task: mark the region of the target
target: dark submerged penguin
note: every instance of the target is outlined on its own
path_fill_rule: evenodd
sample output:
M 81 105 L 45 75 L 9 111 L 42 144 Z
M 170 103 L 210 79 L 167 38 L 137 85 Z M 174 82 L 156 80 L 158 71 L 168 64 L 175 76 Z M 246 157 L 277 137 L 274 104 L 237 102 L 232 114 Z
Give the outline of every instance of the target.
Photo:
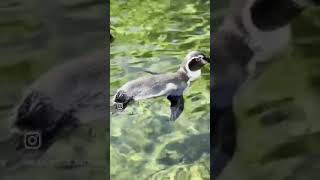
M 5 161 L 5 165 L 0 170 L 0 175 L 2 169 L 14 169 L 24 165 L 25 162 L 36 160 L 46 153 L 46 152 L 55 142 L 72 135 L 78 129 L 82 127 L 89 127 L 97 123 L 105 124 L 105 108 L 109 105 L 105 100 L 109 93 L 103 83 L 107 81 L 108 74 L 105 70 L 107 61 L 105 59 L 106 54 L 103 49 L 85 56 L 72 60 L 62 65 L 56 67 L 44 74 L 29 86 L 20 100 L 12 110 L 8 117 L 10 124 L 9 131 L 7 137 L 0 137 L 0 148 L 2 151 L 0 158 Z M 34 148 L 28 148 L 25 143 L 27 134 L 38 134 L 41 140 L 40 147 Z
M 170 120 L 174 121 L 179 117 L 182 112 L 184 108 L 184 104 L 183 93 L 190 83 L 195 80 L 201 76 L 201 68 L 209 62 L 209 58 L 208 58 L 202 53 L 197 51 L 193 51 L 188 54 L 182 64 L 178 71 L 174 73 L 161 74 L 143 77 L 130 81 L 125 84 L 119 89 L 114 97 L 113 102 L 114 103 L 113 107 L 119 110 L 118 105 L 121 104 L 121 110 L 123 110 L 131 103 L 141 100 L 163 96 L 166 96 L 171 103 L 171 113 Z

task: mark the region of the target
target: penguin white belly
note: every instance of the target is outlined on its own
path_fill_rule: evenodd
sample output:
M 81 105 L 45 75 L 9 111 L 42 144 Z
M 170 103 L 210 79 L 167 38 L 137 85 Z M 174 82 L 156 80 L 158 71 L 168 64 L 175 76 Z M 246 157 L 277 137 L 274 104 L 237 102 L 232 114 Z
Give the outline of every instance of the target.
M 178 94 L 179 92 L 179 88 L 177 84 L 172 83 L 168 83 L 161 86 L 155 86 L 147 88 L 142 88 L 140 92 L 134 97 L 134 100 L 137 101 L 152 98 L 162 96 L 167 96 L 171 94 Z
M 284 26 L 272 31 L 262 31 L 256 27 L 252 20 L 251 13 L 250 9 L 254 1 L 255 0 L 249 0 L 246 6 L 242 12 L 242 20 L 246 30 L 249 33 L 246 39 L 249 46 L 255 52 L 254 56 L 250 61 L 248 65 L 248 70 L 249 74 L 254 74 L 256 68 L 256 64 L 260 62 L 268 61 L 273 55 L 285 49 L 289 45 L 290 35 L 290 26 L 288 25 Z
M 184 90 L 187 86 L 187 85 L 186 81 L 181 81 L 177 73 L 169 73 L 171 74 L 166 74 L 156 75 L 145 77 L 139 78 L 135 80 L 131 81 L 127 83 L 122 87 L 118 90 L 125 92 L 126 95 L 136 101 L 162 96 L 175 95 L 182 95 Z

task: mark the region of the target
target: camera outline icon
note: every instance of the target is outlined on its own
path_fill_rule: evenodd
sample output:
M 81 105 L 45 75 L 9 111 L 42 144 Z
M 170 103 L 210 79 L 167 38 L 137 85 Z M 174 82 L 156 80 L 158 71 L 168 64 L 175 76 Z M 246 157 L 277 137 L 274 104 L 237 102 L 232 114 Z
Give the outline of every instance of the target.
M 116 103 L 115 106 L 116 106 L 116 110 L 119 111 L 123 111 L 123 103 Z
M 24 134 L 24 145 L 25 149 L 34 150 L 39 150 L 42 145 L 42 140 L 41 133 L 39 132 L 28 132 Z

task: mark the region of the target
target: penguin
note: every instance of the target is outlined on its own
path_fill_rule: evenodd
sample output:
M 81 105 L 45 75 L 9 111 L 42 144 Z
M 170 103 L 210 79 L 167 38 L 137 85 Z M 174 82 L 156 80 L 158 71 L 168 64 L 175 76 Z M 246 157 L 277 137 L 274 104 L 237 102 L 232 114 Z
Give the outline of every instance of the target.
M 108 96 L 108 90 L 102 83 L 108 81 L 107 62 L 106 60 L 107 56 L 105 50 L 99 50 L 86 56 L 69 61 L 50 70 L 32 83 L 24 93 L 21 99 L 10 112 L 9 117 L 9 132 L 7 137 L 0 137 L 0 147 L 3 151 L 0 155 L 2 160 L 6 160 L 4 168 L 13 169 L 20 167 L 26 161 L 39 159 L 58 141 L 73 134 L 78 129 L 82 127 L 89 127 L 95 123 L 105 124 L 105 110 L 108 104 L 105 100 Z M 26 145 L 26 138 L 31 135 L 39 139 L 39 147 L 35 148 L 31 148 Z
M 188 53 L 180 67 L 177 71 L 173 73 L 161 74 L 157 74 L 145 77 L 142 77 L 128 82 L 118 89 L 113 99 L 113 103 L 112 107 L 116 110 L 122 111 L 130 104 L 137 101 L 153 98 L 164 96 L 169 100 L 171 104 L 170 108 L 171 110 L 170 121 L 175 121 L 180 115 L 184 109 L 184 101 L 183 94 L 186 89 L 190 86 L 192 82 L 199 78 L 201 75 L 201 68 L 205 65 L 210 62 L 209 58 L 202 53 L 197 51 L 193 51 Z
M 210 174 L 213 179 L 219 178 L 227 173 L 223 173 L 226 168 L 232 160 L 237 148 L 237 118 L 234 109 L 234 100 L 239 92 L 245 89 L 246 86 L 256 80 L 264 71 L 268 64 L 272 63 L 271 58 L 288 47 L 290 40 L 290 23 L 303 12 L 307 9 L 320 6 L 319 0 L 232 0 L 221 25 L 214 34 L 211 40 L 214 63 L 214 69 L 210 76 L 214 81 L 211 85 L 211 96 L 214 102 L 210 103 L 211 108 L 215 113 L 211 113 L 211 118 L 214 122 L 211 132 L 211 158 L 212 156 L 211 165 L 212 169 Z

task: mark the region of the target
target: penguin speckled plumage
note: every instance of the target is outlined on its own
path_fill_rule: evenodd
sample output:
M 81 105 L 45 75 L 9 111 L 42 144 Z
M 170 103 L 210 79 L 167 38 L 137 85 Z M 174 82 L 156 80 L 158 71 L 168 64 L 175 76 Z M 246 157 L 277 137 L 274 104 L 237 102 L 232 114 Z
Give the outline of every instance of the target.
M 182 112 L 184 108 L 184 104 L 183 93 L 190 83 L 195 80 L 201 76 L 201 69 L 205 64 L 209 63 L 209 59 L 202 53 L 197 51 L 193 51 L 188 54 L 177 72 L 174 73 L 160 74 L 144 77 L 139 78 L 128 82 L 119 88 L 113 99 L 113 103 L 112 107 L 117 110 L 119 110 L 119 103 L 122 111 L 130 104 L 136 101 L 163 96 L 166 96 L 171 103 L 170 110 L 171 108 L 171 113 L 170 120 L 173 121 L 179 117 Z

